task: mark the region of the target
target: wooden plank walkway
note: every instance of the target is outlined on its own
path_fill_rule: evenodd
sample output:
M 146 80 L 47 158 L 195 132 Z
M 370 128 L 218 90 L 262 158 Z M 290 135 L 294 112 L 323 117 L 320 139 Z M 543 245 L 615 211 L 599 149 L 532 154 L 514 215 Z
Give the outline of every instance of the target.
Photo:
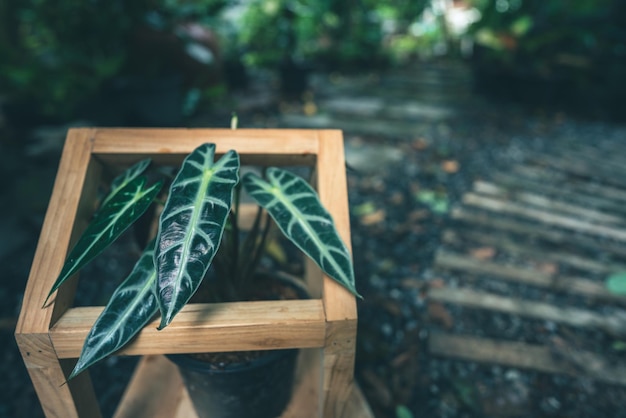
M 495 363 L 525 369 L 530 369 L 548 373 L 563 374 L 578 377 L 585 377 L 612 384 L 626 385 L 626 368 L 623 364 L 617 365 L 594 353 L 583 351 L 562 351 L 557 347 L 549 347 L 540 345 L 465 336 L 461 336 L 444 333 L 435 333 L 429 340 L 429 349 L 436 354 L 484 363 Z
M 585 336 L 603 334 L 606 341 L 620 342 L 626 338 L 626 295 L 613 294 L 605 287 L 605 277 L 626 270 L 626 159 L 621 151 L 611 152 L 610 144 L 581 144 L 571 141 L 571 146 L 532 154 L 523 161 L 516 161 L 504 167 L 495 167 L 491 176 L 476 181 L 450 214 L 454 224 L 442 232 L 442 246 L 435 255 L 434 269 L 444 278 L 443 283 L 428 289 L 427 301 L 470 313 L 475 312 L 514 317 L 519 321 L 541 321 L 555 324 L 556 331 L 548 343 L 513 340 L 501 331 L 490 329 L 485 339 L 485 330 L 439 324 L 434 317 L 428 347 L 432 354 L 464 361 L 493 364 L 590 379 L 605 383 L 626 386 L 626 361 L 615 358 L 592 343 L 585 345 Z M 561 335 L 559 327 L 581 331 L 574 342 L 568 340 L 569 330 Z M 596 347 L 595 351 L 586 350 L 585 346 Z

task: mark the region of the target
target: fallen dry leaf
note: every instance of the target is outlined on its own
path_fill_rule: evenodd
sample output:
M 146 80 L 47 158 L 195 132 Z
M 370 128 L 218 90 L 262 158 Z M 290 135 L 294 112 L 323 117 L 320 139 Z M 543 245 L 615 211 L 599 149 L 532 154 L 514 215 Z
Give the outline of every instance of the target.
M 413 278 L 409 277 L 410 278 L 403 279 L 400 283 L 400 284 L 403 288 L 410 289 L 421 289 L 424 285 L 423 281 L 417 278 Z
M 451 329 L 454 323 L 453 319 L 450 313 L 442 303 L 430 301 L 428 305 L 428 314 L 430 318 L 433 322 L 438 323 L 446 329 Z
M 314 102 L 310 101 L 308 101 L 304 104 L 303 109 L 303 111 L 305 115 L 310 116 L 317 114 L 318 110 L 317 106 Z
M 384 209 L 379 209 L 372 213 L 367 214 L 361 217 L 360 220 L 361 224 L 368 226 L 376 224 L 384 221 L 386 217 L 386 213 Z
M 437 278 L 432 280 L 428 283 L 429 288 L 444 288 L 445 286 L 445 282 L 444 280 L 440 278 Z
M 419 150 L 425 150 L 429 145 L 429 141 L 424 138 L 417 138 L 419 139 L 414 140 L 411 145 L 414 149 Z
M 429 211 L 424 209 L 419 209 L 421 210 L 414 210 L 410 212 L 408 216 L 408 220 L 412 222 L 415 222 L 426 219 L 430 216 Z
M 547 263 L 542 263 L 538 265 L 538 270 L 543 273 L 549 275 L 554 275 L 558 273 L 558 266 L 556 263 L 552 263 L 546 262 Z
M 387 311 L 389 313 L 394 316 L 398 317 L 402 316 L 402 310 L 400 305 L 397 301 L 390 299 L 384 299 L 377 301 L 377 304 Z
M 394 192 L 390 197 L 390 202 L 395 205 L 399 205 L 403 203 L 405 199 L 404 200 L 404 195 L 400 192 Z
M 408 351 L 404 351 L 393 358 L 391 362 L 392 367 L 397 368 L 401 367 L 405 365 L 410 361 L 416 357 L 416 353 L 414 351 L 416 350 L 406 350 Z
M 447 173 L 448 173 L 452 174 L 458 172 L 460 167 L 458 161 L 454 160 L 445 160 L 447 161 L 443 161 L 441 165 L 443 170 Z
M 492 247 L 481 247 L 474 249 L 470 250 L 470 255 L 474 258 L 481 261 L 492 260 L 496 253 L 496 249 Z

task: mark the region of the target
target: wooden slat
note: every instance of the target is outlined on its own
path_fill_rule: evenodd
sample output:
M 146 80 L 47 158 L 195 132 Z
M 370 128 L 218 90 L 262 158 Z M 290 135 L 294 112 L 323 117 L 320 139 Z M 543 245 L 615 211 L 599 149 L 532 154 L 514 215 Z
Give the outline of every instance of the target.
M 90 162 L 91 143 L 89 130 L 68 137 L 62 156 L 54 186 L 32 265 L 24 296 L 22 307 L 15 334 L 47 333 L 53 316 L 54 304 L 43 310 L 42 305 L 56 278 L 56 274 L 61 270 L 72 235 L 72 230 L 79 211 L 82 191 Z
M 533 166 L 521 165 L 513 165 L 512 170 L 517 174 L 540 181 L 559 182 L 563 183 L 572 190 L 621 201 L 626 201 L 626 190 L 602 184 L 576 179 L 569 178 L 566 174 L 546 168 Z
M 221 154 L 231 149 L 237 149 L 244 164 L 262 163 L 268 165 L 311 165 L 315 160 L 319 143 L 316 131 L 296 129 L 283 130 L 245 129 L 230 130 L 230 129 L 132 129 L 99 128 L 94 134 L 93 152 L 101 159 L 112 164 L 128 163 L 150 156 L 159 163 L 171 163 L 180 162 L 185 155 L 204 142 L 216 143 L 216 153 Z
M 587 166 L 589 170 L 593 170 L 600 168 L 603 170 L 608 170 L 626 177 L 626 159 L 620 158 L 623 154 L 614 151 L 610 154 L 601 152 L 596 148 L 585 146 L 583 146 L 577 149 L 568 150 L 568 160 L 573 162 L 582 162 Z
M 513 200 L 539 208 L 545 209 L 551 212 L 569 214 L 591 222 L 602 223 L 612 225 L 624 225 L 625 219 L 622 217 L 605 213 L 579 206 L 536 194 L 513 189 L 507 189 L 485 181 L 475 181 L 473 188 L 476 193 L 483 194 L 508 200 Z
M 491 246 L 495 249 L 517 256 L 529 257 L 537 261 L 548 261 L 557 262 L 578 269 L 600 274 L 607 274 L 622 270 L 626 270 L 626 265 L 620 263 L 596 261 L 596 259 L 581 256 L 568 252 L 554 250 L 539 246 L 532 242 L 526 243 L 522 243 L 518 240 L 514 240 L 506 235 L 490 232 L 486 232 L 475 230 L 453 230 L 449 229 L 442 232 L 442 239 L 444 243 L 460 246 L 474 243 L 485 246 Z
M 347 418 L 351 417 L 356 418 L 374 418 L 374 413 L 370 407 L 368 402 L 361 390 L 358 384 L 352 384 L 352 392 L 347 401 L 343 416 Z M 294 415 L 294 418 L 298 418 L 298 415 Z
M 121 350 L 122 355 L 237 351 L 305 347 L 323 347 L 326 327 L 321 299 L 302 300 L 268 301 L 213 304 L 187 304 L 171 324 L 161 331 L 157 331 L 158 319 L 148 324 L 128 346 Z M 50 337 L 59 358 L 78 358 L 85 338 L 95 320 L 102 311 L 103 307 L 81 307 L 70 309 L 50 331 Z
M 57 175 L 30 272 L 15 333 L 17 343 L 26 367 L 46 417 L 72 418 L 82 416 L 100 417 L 100 413 L 88 374 L 65 385 L 68 368 L 68 363 L 57 358 L 48 332 L 51 322 L 64 311 L 71 302 L 73 291 L 72 283 L 57 292 L 54 302 L 42 309 L 42 305 L 62 266 L 69 243 L 77 233 L 75 220 L 80 217 L 81 207 L 85 202 L 81 195 L 89 176 L 91 142 L 89 129 L 78 133 L 70 133 L 64 148 Z
M 331 279 L 324 277 L 322 293 L 327 324 L 323 358 L 324 377 L 322 385 L 324 396 L 323 417 L 343 417 L 348 399 L 352 394 L 356 345 L 357 310 L 355 298 L 347 290 Z M 317 174 L 317 189 L 322 201 L 333 215 L 333 219 L 341 237 L 351 252 L 348 200 L 343 141 L 340 131 L 320 131 L 319 136 L 319 151 L 316 170 Z
M 624 185 L 623 175 L 617 172 L 604 170 L 601 166 L 591 167 L 587 164 L 581 161 L 570 158 L 557 157 L 546 155 L 542 155 L 540 156 L 531 156 L 530 160 L 538 164 L 562 171 L 563 172 L 585 178 L 595 179 L 612 186 L 623 187 Z
M 320 131 L 319 136 L 320 143 L 316 170 L 318 177 L 316 186 L 320 197 L 329 212 L 333 213 L 333 219 L 340 236 L 351 253 L 351 241 L 349 212 L 348 208 L 347 179 L 345 170 L 343 142 L 340 131 Z M 356 318 L 356 302 L 349 292 L 332 280 L 326 278 L 324 282 L 324 296 L 327 321 L 342 321 Z M 323 178 L 319 175 L 323 173 Z
M 534 261 L 548 260 L 589 272 L 605 275 L 626 267 L 621 261 L 600 260 L 584 255 L 581 250 L 609 253 L 622 258 L 626 256 L 626 235 L 624 202 L 626 198 L 623 177 L 625 168 L 608 162 L 600 167 L 601 158 L 580 153 L 553 156 L 543 154 L 529 158 L 535 165 L 514 165 L 505 172 L 494 175 L 492 181 L 476 181 L 472 192 L 463 196 L 464 206 L 478 208 L 481 212 L 469 210 L 465 207 L 454 208 L 452 218 L 463 221 L 463 228 L 444 231 L 443 241 L 458 249 L 474 244 L 490 246 L 497 250 Z M 626 365 L 615 364 L 596 354 L 569 347 L 557 340 L 550 347 L 446 334 L 433 334 L 429 342 L 431 353 L 456 358 L 590 378 L 614 384 L 626 385 Z M 594 311 L 505 296 L 464 288 L 433 288 L 427 293 L 430 300 L 533 319 L 554 322 L 571 326 L 603 331 L 617 338 L 626 337 L 626 324 L 619 320 L 626 312 L 604 315 Z M 626 298 L 610 294 L 601 282 L 577 277 L 567 277 L 445 252 L 438 252 L 435 265 L 463 274 L 484 275 L 489 278 L 523 283 L 552 290 L 564 291 L 624 305 Z M 534 245 L 541 242 L 555 244 L 560 248 L 550 248 Z
M 16 338 L 20 351 L 46 417 L 51 418 L 67 418 L 90 417 L 98 418 L 101 416 L 88 371 L 69 382 L 65 382 L 74 362 L 66 360 L 59 360 L 52 346 L 49 336 L 45 334 L 16 334 Z
M 574 357 L 556 355 L 552 348 L 539 345 L 465 336 L 452 335 L 441 333 L 432 333 L 429 339 L 429 351 L 433 354 L 483 363 L 494 363 L 518 368 L 535 370 L 548 373 L 563 374 L 575 377 L 584 377 L 611 384 L 626 385 L 626 366 L 609 362 L 601 356 L 590 352 L 580 351 Z
M 429 290 L 428 299 L 437 301 L 456 304 L 467 307 L 494 311 L 531 318 L 556 322 L 578 327 L 602 330 L 614 336 L 621 337 L 626 336 L 626 323 L 614 316 L 604 316 L 591 311 L 574 308 L 559 308 L 547 303 L 531 301 L 515 298 L 505 297 L 489 293 L 460 288 L 435 288 Z
M 613 200 L 590 193 L 578 190 L 572 190 L 564 181 L 554 182 L 547 179 L 531 179 L 517 175 L 513 175 L 506 171 L 495 171 L 493 175 L 494 182 L 508 189 L 517 190 L 526 190 L 548 196 L 556 197 L 581 204 L 587 207 L 619 214 L 622 215 L 626 214 L 626 207 L 622 204 Z
M 591 235 L 603 237 L 622 241 L 626 241 L 626 230 L 581 220 L 579 218 L 561 215 L 522 206 L 505 200 L 492 198 L 472 193 L 468 193 L 463 196 L 463 201 L 465 204 L 490 210 L 495 212 L 509 214 L 526 217 L 540 222 L 585 233 Z
M 578 294 L 593 298 L 621 303 L 626 302 L 626 297 L 617 295 L 610 292 L 601 284 L 585 279 L 552 275 L 533 270 L 512 266 L 503 265 L 493 262 L 481 260 L 444 251 L 438 251 L 435 258 L 435 266 L 461 272 L 472 275 L 485 275 L 495 279 L 525 284 L 543 288 L 547 288 L 564 292 Z
M 611 253 L 620 257 L 626 257 L 626 246 L 616 243 L 612 243 L 579 234 L 558 230 L 549 229 L 534 223 L 518 221 L 512 219 L 495 217 L 490 214 L 472 211 L 462 207 L 454 207 L 451 213 L 452 218 L 475 226 L 479 226 L 488 230 L 496 230 L 499 232 L 503 231 L 538 239 L 558 245 L 562 247 L 575 246 L 589 250 L 596 251 L 602 251 L 606 253 Z
M 132 378 L 115 413 L 114 418 L 171 418 L 176 417 L 178 413 L 184 413 L 185 418 L 198 418 L 190 399 L 184 388 L 183 382 L 176 366 L 166 358 L 160 355 L 144 356 L 137 366 Z
M 280 418 L 296 418 L 301 415 L 304 418 L 309 418 L 320 417 L 323 406 L 320 402 L 322 387 L 322 370 L 319 365 L 324 363 L 321 357 L 323 354 L 323 350 L 309 349 L 300 351 L 298 361 L 296 377 L 294 384 L 294 393 L 291 401 Z

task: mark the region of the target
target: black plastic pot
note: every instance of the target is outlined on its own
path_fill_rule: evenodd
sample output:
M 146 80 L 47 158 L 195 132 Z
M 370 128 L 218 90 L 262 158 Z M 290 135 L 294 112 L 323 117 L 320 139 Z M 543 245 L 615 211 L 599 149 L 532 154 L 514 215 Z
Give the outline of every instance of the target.
M 178 366 L 199 418 L 219 417 L 224 418 L 274 418 L 280 416 L 291 398 L 298 349 L 270 351 L 265 355 L 247 364 L 237 364 L 223 370 L 214 369 L 212 364 L 197 360 L 187 355 L 173 355 L 167 356 Z
M 298 350 L 294 349 L 268 351 L 262 355 L 245 363 L 235 363 L 222 367 L 194 358 L 188 354 L 166 356 L 177 365 L 199 418 L 274 418 L 280 416 L 291 399 L 295 373 Z M 288 283 L 302 299 L 310 298 L 304 288 L 293 283 Z

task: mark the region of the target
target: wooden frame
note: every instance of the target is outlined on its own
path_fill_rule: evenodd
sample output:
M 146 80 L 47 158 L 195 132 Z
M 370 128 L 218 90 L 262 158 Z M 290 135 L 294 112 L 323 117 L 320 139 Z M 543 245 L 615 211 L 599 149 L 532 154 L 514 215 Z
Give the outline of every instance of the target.
M 25 292 L 23 304 L 15 334 L 21 353 L 45 413 L 47 417 L 97 417 L 101 415 L 87 371 L 65 385 L 66 378 L 80 352 L 84 339 L 102 307 L 72 307 L 76 279 L 60 288 L 50 304 L 42 309 L 42 304 L 63 263 L 69 248 L 84 227 L 93 210 L 96 190 L 105 165 L 127 165 L 149 156 L 157 163 L 178 163 L 199 144 L 210 141 L 216 144 L 218 154 L 234 148 L 240 153 L 242 164 L 283 165 L 308 165 L 313 167 L 314 182 L 323 203 L 332 215 L 342 238 L 350 245 L 350 231 L 342 133 L 335 130 L 231 130 L 195 129 L 116 129 L 82 128 L 69 131 Z M 121 350 L 120 354 L 153 356 L 168 353 L 260 349 L 303 348 L 320 365 L 311 369 L 318 370 L 319 403 L 316 407 L 318 416 L 339 418 L 353 393 L 353 378 L 357 317 L 355 299 L 350 293 L 321 273 L 319 269 L 307 265 L 307 282 L 317 298 L 309 300 L 187 305 L 166 330 L 156 332 L 156 324 L 149 324 L 129 346 Z

